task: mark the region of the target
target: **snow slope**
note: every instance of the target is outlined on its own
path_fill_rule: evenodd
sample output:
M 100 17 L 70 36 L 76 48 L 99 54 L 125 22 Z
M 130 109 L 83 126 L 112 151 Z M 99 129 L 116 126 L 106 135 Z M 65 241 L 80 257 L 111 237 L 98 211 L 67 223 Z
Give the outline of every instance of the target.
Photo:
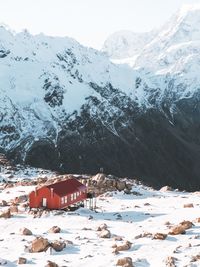
M 89 267 L 94 265 L 98 267 L 103 267 L 107 266 L 112 267 L 116 266 L 117 260 L 124 257 L 132 257 L 134 267 L 163 266 L 170 266 L 166 264 L 168 256 L 176 258 L 175 263 L 177 267 L 187 266 L 194 267 L 199 266 L 199 260 L 194 260 L 195 255 L 199 259 L 200 225 L 196 220 L 199 215 L 199 192 L 193 193 L 174 191 L 162 192 L 140 185 L 133 185 L 132 194 L 127 195 L 122 192 L 112 192 L 101 195 L 97 198 L 97 207 L 94 212 L 86 208 L 81 208 L 74 212 L 65 212 L 60 214 L 55 211 L 49 213 L 45 213 L 40 217 L 33 218 L 31 214 L 20 205 L 18 213 L 14 213 L 10 219 L 6 219 L 0 218 L 0 242 L 1 246 L 0 255 L 0 262 L 6 261 L 8 267 L 17 266 L 17 261 L 19 257 L 24 257 L 28 260 L 26 266 L 45 266 L 48 260 L 55 262 L 60 266 L 77 267 L 85 266 Z M 52 251 L 33 253 L 27 252 L 25 246 L 29 245 L 37 236 L 41 236 L 50 240 L 62 240 L 69 243 L 64 250 L 60 252 Z M 33 189 L 33 186 L 18 186 L 11 188 L 3 188 L 1 183 L 0 199 L 8 202 L 16 197 L 29 192 Z M 174 226 L 184 220 L 188 220 L 193 222 L 193 227 L 187 230 L 185 234 L 172 236 L 167 234 L 170 232 L 169 225 Z M 111 238 L 100 238 L 96 230 L 102 223 L 106 223 L 111 233 Z M 121 251 L 116 256 L 113 252 L 113 244 L 122 245 L 127 240 L 132 243 L 131 249 L 125 251 Z M 154 240 L 150 234 L 148 237 L 147 233 L 151 234 L 162 233 L 169 235 L 165 240 Z M 27 236 L 22 236 L 19 232 L 22 227 L 26 227 L 32 231 L 33 235 Z M 48 229 L 56 225 L 61 228 L 61 232 L 56 234 L 48 233 Z M 183 205 L 193 202 L 194 208 L 184 208 Z M 121 237 L 123 241 L 114 241 L 115 236 Z M 7 208 L 0 207 L 1 212 Z
M 1 137 L 0 146 L 6 149 L 10 149 L 22 140 L 29 139 L 36 140 L 48 136 L 56 140 L 57 132 L 60 128 L 58 123 L 65 117 L 69 116 L 75 111 L 79 112 L 87 97 L 94 96 L 101 99 L 101 97 L 90 85 L 91 82 L 103 87 L 110 83 L 113 87 L 120 88 L 125 94 L 130 95 L 134 88 L 134 80 L 135 74 L 130 68 L 113 65 L 105 55 L 93 49 L 84 47 L 74 40 L 67 38 L 49 37 L 42 35 L 32 36 L 26 31 L 16 34 L 0 26 L 0 114 L 0 133 Z
M 129 31 L 118 31 L 120 32 L 116 32 L 108 37 L 103 46 L 102 51 L 105 51 L 110 58 L 115 60 L 118 59 L 118 60 L 133 57 L 139 55 L 143 49 L 145 45 L 149 43 L 152 40 L 156 33 L 154 31 L 146 33 L 136 33 Z

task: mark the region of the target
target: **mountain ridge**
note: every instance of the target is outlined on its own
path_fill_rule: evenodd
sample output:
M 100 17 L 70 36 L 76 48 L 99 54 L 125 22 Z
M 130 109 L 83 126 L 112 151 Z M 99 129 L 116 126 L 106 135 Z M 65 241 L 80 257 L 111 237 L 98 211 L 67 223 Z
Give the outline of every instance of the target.
M 200 155 L 199 122 L 200 108 L 199 101 L 200 97 L 199 80 L 197 75 L 199 67 L 198 44 L 193 42 L 191 46 L 177 44 L 175 48 L 170 45 L 165 49 L 157 43 L 159 49 L 155 49 L 154 41 L 143 48 L 142 56 L 138 56 L 132 68 L 125 64 L 119 65 L 112 63 L 105 53 L 81 45 L 69 38 L 54 38 L 42 35 L 33 36 L 26 32 L 14 35 L 5 28 L 1 28 L 0 48 L 0 146 L 15 162 L 24 162 L 33 166 L 73 173 L 95 173 L 102 168 L 107 172 L 122 176 L 139 177 L 148 184 L 158 187 L 168 184 L 181 189 L 192 190 L 200 185 L 198 159 Z M 172 60 L 168 63 L 164 63 L 166 58 Z M 167 40 L 165 35 L 162 44 Z

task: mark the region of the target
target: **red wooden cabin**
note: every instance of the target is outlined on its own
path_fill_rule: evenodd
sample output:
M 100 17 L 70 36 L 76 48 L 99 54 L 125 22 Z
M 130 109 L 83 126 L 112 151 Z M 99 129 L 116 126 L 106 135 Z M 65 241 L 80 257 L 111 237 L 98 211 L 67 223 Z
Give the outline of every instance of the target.
M 82 201 L 86 199 L 87 197 L 87 190 L 86 186 L 81 183 L 77 180 L 73 178 L 54 183 L 37 189 L 37 188 L 29 194 L 29 198 L 30 208 L 36 208 L 45 207 L 49 209 L 62 209 L 67 207 L 71 205 Z

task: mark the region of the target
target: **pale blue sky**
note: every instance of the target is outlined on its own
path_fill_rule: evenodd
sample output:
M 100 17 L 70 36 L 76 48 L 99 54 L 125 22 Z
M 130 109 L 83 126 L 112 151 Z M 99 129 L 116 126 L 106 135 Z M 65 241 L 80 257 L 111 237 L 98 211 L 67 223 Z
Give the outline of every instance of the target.
M 50 35 L 65 36 L 69 36 L 74 38 L 83 44 L 89 46 L 100 48 L 108 35 L 119 30 L 129 30 L 139 32 L 149 31 L 162 25 L 183 5 L 196 3 L 200 4 L 200 0 L 0 0 L 0 23 L 4 23 L 8 25 L 14 30 L 19 31 L 25 28 L 34 34 L 42 32 Z

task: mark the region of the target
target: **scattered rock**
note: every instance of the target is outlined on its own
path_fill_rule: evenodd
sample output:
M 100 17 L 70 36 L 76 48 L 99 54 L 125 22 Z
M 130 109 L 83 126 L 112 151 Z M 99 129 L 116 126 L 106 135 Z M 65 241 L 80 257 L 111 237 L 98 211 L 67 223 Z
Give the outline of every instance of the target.
M 179 224 L 179 225 L 172 227 L 169 233 L 171 235 L 185 234 L 185 230 L 186 230 L 192 227 L 193 225 L 193 223 L 189 221 L 184 221 L 180 223 Z
M 5 211 L 0 214 L 0 218 L 6 218 L 7 219 L 11 217 L 11 213 L 9 208 L 8 210 Z
M 93 229 L 91 228 L 83 227 L 82 230 L 85 231 L 91 231 Z
M 17 196 L 14 200 L 14 203 L 17 204 L 27 202 L 28 198 L 28 196 L 26 195 L 22 195 L 18 197 Z
M 1 200 L 0 206 L 8 206 L 8 205 L 7 201 L 3 200 Z
M 60 233 L 61 230 L 60 227 L 56 226 L 51 227 L 48 231 L 48 233 Z
M 103 230 L 102 230 L 99 235 L 100 238 L 110 238 L 111 236 L 111 234 L 109 230 L 107 229 Z
M 123 244 L 115 247 L 115 251 L 119 252 L 120 251 L 125 251 L 130 249 L 132 245 L 132 243 L 128 241 L 127 241 Z
M 19 257 L 17 263 L 18 264 L 26 264 L 27 263 L 27 259 L 22 257 Z
M 200 261 L 200 254 L 199 254 L 195 256 L 192 256 L 191 261 L 192 262 Z
M 95 181 L 97 186 L 101 186 L 105 180 L 106 176 L 105 178 L 105 174 L 101 173 L 100 173 L 96 174 L 96 175 L 92 177 L 92 181 Z
M 185 234 L 186 227 L 185 229 L 185 227 L 181 225 L 176 225 L 178 226 L 175 226 L 171 229 L 169 233 L 170 235 L 174 235 Z
M 107 230 L 106 229 L 108 228 L 107 224 L 104 223 L 102 224 L 99 226 L 98 225 L 97 231 Z
M 116 188 L 120 191 L 124 190 L 126 187 L 126 183 L 127 182 L 123 181 L 118 180 L 116 186 Z
M 117 263 L 116 264 L 117 266 L 121 266 L 126 267 L 124 266 L 129 267 L 133 267 L 132 258 L 128 257 L 123 257 L 125 258 L 118 259 Z
M 46 267 L 59 267 L 56 263 L 51 261 L 47 261 L 47 265 L 44 266 Z
M 112 238 L 116 241 L 122 241 L 124 239 L 120 236 L 115 236 Z
M 135 235 L 135 239 L 143 238 L 146 237 L 150 238 L 154 235 L 152 233 L 146 232 L 145 233 L 137 235 L 136 237 Z
M 160 191 L 161 192 L 165 192 L 174 190 L 169 186 L 165 186 L 161 188 Z
M 153 237 L 153 239 L 164 240 L 167 238 L 167 234 L 160 233 L 156 233 Z
M 57 241 L 55 241 L 50 244 L 53 249 L 58 252 L 62 251 L 66 246 L 65 242 L 56 240 Z
M 31 229 L 30 231 L 29 229 L 24 227 L 25 228 L 21 228 L 19 231 L 20 234 L 23 235 L 32 235 Z
M 179 224 L 181 225 L 186 229 L 184 230 L 188 229 L 193 228 L 191 227 L 195 225 L 190 221 L 184 221 Z
M 197 223 L 200 223 L 200 217 L 195 220 Z
M 12 205 L 11 207 L 10 205 L 10 212 L 13 213 L 18 213 L 18 207 L 16 205 Z
M 47 241 L 49 240 L 41 237 L 40 237 L 36 238 L 36 239 L 32 241 L 31 248 L 30 246 L 29 252 L 32 252 L 33 253 L 46 251 L 50 245 L 49 241 Z
M 194 207 L 193 203 L 187 203 L 189 204 L 184 204 L 184 206 L 182 207 L 187 208 L 193 208 Z
M 166 267 L 176 267 L 175 263 L 177 259 L 173 257 L 169 256 L 166 260 L 166 262 L 165 260 Z

